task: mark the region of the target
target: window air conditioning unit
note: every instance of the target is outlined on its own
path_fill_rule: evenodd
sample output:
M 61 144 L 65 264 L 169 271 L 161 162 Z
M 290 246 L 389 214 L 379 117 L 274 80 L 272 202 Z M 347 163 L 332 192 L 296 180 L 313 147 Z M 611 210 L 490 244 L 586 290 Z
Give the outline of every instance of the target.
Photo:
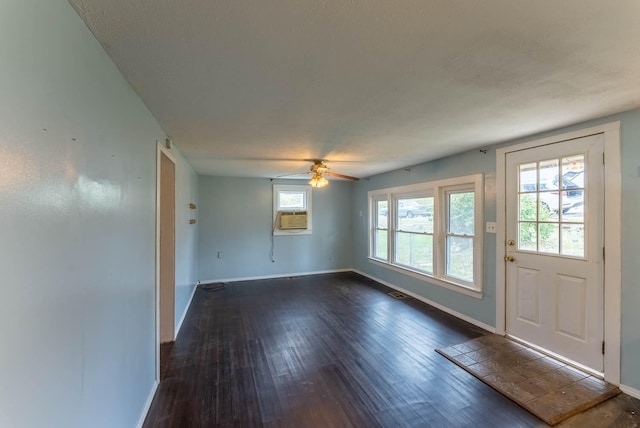
M 295 211 L 293 212 L 280 212 L 280 230 L 305 229 L 307 229 L 307 211 Z

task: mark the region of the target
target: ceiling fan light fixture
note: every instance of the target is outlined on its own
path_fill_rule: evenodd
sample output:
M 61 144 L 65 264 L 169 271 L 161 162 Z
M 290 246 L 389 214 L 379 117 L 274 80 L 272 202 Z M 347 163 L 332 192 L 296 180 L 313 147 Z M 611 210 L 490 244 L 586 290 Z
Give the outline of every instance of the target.
M 321 188 L 326 186 L 329 184 L 328 180 L 318 173 L 315 173 L 309 182 L 310 185 L 315 188 Z

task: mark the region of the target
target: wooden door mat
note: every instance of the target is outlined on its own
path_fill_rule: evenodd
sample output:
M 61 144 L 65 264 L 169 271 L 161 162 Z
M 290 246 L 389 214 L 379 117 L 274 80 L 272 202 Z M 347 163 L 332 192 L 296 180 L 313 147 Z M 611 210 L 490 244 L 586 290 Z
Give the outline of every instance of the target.
M 550 425 L 554 425 L 572 416 L 588 409 L 620 393 L 617 387 L 538 352 L 530 348 L 499 335 L 488 335 L 457 345 L 435 350 L 439 353 L 532 413 Z

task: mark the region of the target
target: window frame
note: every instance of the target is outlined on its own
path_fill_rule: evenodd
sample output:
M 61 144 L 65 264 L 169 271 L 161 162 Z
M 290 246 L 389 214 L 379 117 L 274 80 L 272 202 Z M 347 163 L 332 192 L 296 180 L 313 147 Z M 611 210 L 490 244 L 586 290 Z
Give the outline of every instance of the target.
M 390 209 L 388 200 L 384 197 L 374 197 L 370 199 L 370 204 L 369 208 L 371 229 L 369 241 L 370 245 L 369 252 L 370 257 L 374 259 L 385 263 L 389 261 L 389 253 L 388 249 L 389 241 L 389 235 Z M 385 230 L 387 234 L 387 251 L 386 258 L 383 258 L 376 256 L 377 242 L 377 230 Z M 378 210 L 378 203 L 383 201 L 387 201 L 387 212 L 386 216 L 387 220 L 387 228 L 382 228 L 378 227 L 378 221 L 379 217 Z
M 472 289 L 476 289 L 475 280 L 482 273 L 478 270 L 477 254 L 482 254 L 482 249 L 481 242 L 478 242 L 478 232 L 482 233 L 482 221 L 478 219 L 477 207 L 478 195 L 476 190 L 476 186 L 471 183 L 466 183 L 457 185 L 445 186 L 441 188 L 442 196 L 442 208 L 445 214 L 440 218 L 443 220 L 441 226 L 442 227 L 443 251 L 440 262 L 442 263 L 441 269 L 442 275 L 442 279 Z M 457 237 L 473 239 L 473 256 L 474 264 L 473 275 L 474 281 L 470 282 L 447 273 L 447 239 L 450 237 Z M 449 195 L 454 194 L 460 194 L 463 193 L 474 193 L 474 209 L 475 213 L 474 220 L 474 235 L 469 235 L 452 233 L 449 229 L 449 221 L 450 217 L 447 215 L 450 207 L 450 200 Z
M 273 187 L 273 205 L 272 228 L 272 235 L 297 235 L 312 234 L 312 187 L 308 185 L 298 185 L 276 184 Z M 279 217 L 281 212 L 294 212 L 292 211 L 306 212 L 307 218 L 307 229 L 296 229 L 284 230 L 279 228 Z M 305 193 L 305 208 L 301 209 L 297 208 L 284 208 L 280 209 L 279 204 L 281 192 L 292 193 Z
M 484 207 L 484 175 L 480 173 L 471 175 L 370 191 L 368 192 L 369 206 L 369 250 L 368 259 L 373 263 L 427 282 L 481 299 L 483 291 L 483 247 L 484 231 L 483 227 Z M 396 235 L 398 231 L 398 200 L 423 197 L 433 197 L 433 272 L 428 272 L 397 262 L 395 247 Z M 473 281 L 471 282 L 446 274 L 446 250 L 448 227 L 448 195 L 452 193 L 465 193 L 474 192 L 474 235 L 466 237 L 473 238 Z M 381 200 L 387 200 L 387 237 L 387 260 L 374 256 L 376 224 L 376 203 Z

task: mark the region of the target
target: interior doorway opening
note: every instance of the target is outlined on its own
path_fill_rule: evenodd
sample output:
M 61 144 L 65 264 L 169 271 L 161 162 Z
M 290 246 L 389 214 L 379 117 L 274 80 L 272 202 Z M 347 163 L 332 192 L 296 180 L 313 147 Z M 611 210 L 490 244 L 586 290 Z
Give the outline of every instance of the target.
M 175 337 L 175 215 L 176 193 L 176 161 L 167 149 L 158 144 L 157 159 L 157 232 L 156 305 L 157 314 L 156 319 L 156 330 L 157 341 L 156 358 L 157 362 L 156 369 L 156 378 L 160 381 L 165 372 L 167 357 Z

